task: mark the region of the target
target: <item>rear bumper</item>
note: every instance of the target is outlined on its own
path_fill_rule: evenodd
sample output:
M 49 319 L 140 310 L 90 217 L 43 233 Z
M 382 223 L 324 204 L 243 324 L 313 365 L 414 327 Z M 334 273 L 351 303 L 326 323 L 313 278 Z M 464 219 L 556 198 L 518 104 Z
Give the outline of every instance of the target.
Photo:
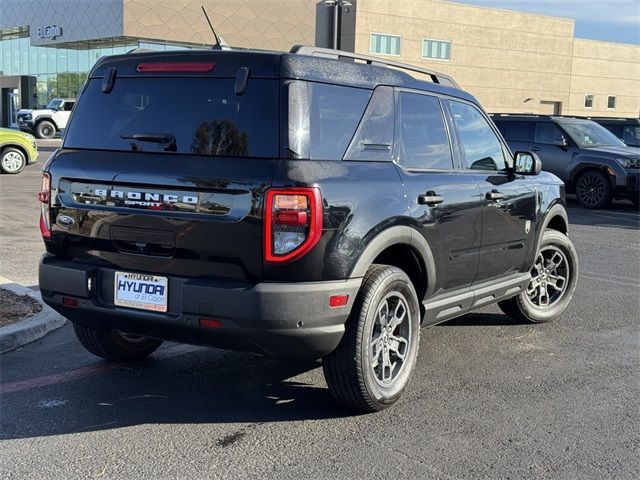
M 256 285 L 168 276 L 169 282 L 168 313 L 159 313 L 113 306 L 113 286 L 115 270 L 64 260 L 45 254 L 40 261 L 39 280 L 43 301 L 72 321 L 94 328 L 117 330 L 140 335 L 187 343 L 208 345 L 231 350 L 257 351 L 278 357 L 292 357 L 313 359 L 323 357 L 336 348 L 344 332 L 344 326 L 362 279 L 307 283 L 261 283 Z M 345 307 L 329 308 L 329 296 L 349 294 L 348 303 Z M 219 319 L 223 325 L 218 328 L 204 328 L 199 325 L 199 318 Z M 63 306 L 62 297 L 72 297 L 78 300 L 78 307 Z M 90 277 L 93 285 L 92 292 L 86 288 Z

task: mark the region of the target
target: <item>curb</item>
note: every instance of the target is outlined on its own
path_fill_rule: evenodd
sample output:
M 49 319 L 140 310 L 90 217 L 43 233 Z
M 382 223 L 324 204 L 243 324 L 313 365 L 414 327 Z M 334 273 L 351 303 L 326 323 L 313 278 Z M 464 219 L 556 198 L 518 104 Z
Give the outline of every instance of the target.
M 61 327 L 67 322 L 67 320 L 43 302 L 40 293 L 13 282 L 0 276 L 0 287 L 8 290 L 19 295 L 27 295 L 38 301 L 42 307 L 42 311 L 37 314 L 10 325 L 0 327 L 0 353 L 4 353 L 32 342 L 41 338 L 48 333 Z

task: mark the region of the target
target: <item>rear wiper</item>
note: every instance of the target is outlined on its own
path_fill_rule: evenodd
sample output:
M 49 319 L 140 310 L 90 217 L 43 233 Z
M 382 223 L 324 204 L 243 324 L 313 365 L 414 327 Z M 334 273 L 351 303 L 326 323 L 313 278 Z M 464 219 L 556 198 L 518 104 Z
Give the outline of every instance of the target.
M 150 133 L 135 133 L 137 134 L 129 135 L 124 134 L 120 136 L 123 139 L 130 139 L 142 142 L 148 142 L 161 144 L 165 144 L 164 150 L 173 152 L 177 151 L 176 139 L 174 134 L 168 133 L 162 133 L 158 134 Z

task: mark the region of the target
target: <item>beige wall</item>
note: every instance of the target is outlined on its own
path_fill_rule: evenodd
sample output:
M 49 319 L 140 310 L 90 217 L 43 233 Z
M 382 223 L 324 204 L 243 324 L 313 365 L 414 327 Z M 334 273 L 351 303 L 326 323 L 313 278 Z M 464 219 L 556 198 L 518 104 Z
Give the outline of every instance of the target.
M 547 102 L 562 102 L 562 114 L 589 115 L 637 116 L 639 112 L 640 90 L 640 47 L 574 39 L 574 20 L 452 3 L 435 0 L 403 0 L 400 8 L 398 3 L 386 0 L 358 0 L 356 52 L 369 53 L 370 32 L 401 35 L 401 56 L 392 58 L 452 74 L 461 86 L 477 97 L 489 112 L 520 112 L 549 113 L 554 107 Z M 430 60 L 421 58 L 423 38 L 451 41 L 451 60 Z M 593 109 L 583 109 L 584 93 L 594 93 L 595 104 Z M 617 110 L 606 110 L 606 95 L 617 95 Z
M 591 110 L 584 108 L 584 94 L 594 94 L 594 106 L 592 110 L 594 115 L 621 116 L 637 117 L 640 111 L 640 46 L 623 45 L 613 43 L 580 39 L 575 39 L 574 43 L 569 105 L 566 114 L 581 115 Z M 609 95 L 616 95 L 616 110 L 607 110 L 607 99 Z
M 293 44 L 315 44 L 315 2 L 303 0 L 293 1 L 287 0 L 124 0 L 124 32 L 125 36 L 204 44 L 213 43 L 213 36 L 200 7 L 205 7 L 217 34 L 222 36 L 227 43 L 234 46 L 278 50 L 289 50 Z

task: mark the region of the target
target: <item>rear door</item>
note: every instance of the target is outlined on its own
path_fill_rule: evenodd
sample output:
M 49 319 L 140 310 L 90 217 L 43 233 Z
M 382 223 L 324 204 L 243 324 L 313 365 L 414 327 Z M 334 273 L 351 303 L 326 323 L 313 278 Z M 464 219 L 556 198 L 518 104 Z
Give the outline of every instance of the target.
M 397 101 L 397 117 L 394 157 L 404 184 L 411 217 L 417 222 L 421 233 L 432 248 L 436 265 L 436 277 L 435 294 L 470 285 L 476 276 L 481 233 L 481 201 L 477 180 L 471 172 L 456 170 L 450 139 L 449 129 L 438 97 L 411 91 L 398 91 L 396 95 Z
M 536 209 L 536 194 L 531 180 L 526 177 L 514 175 L 507 171 L 507 162 L 508 150 L 492 127 L 484 113 L 473 104 L 450 100 L 448 104 L 460 147 L 464 170 L 477 179 L 482 200 L 482 234 L 476 283 L 493 278 L 502 277 L 520 270 L 526 261 L 528 253 L 526 247 L 532 239 L 534 233 L 532 228 Z
M 234 92 L 234 78 L 211 78 L 188 76 L 127 76 L 117 77 L 111 92 L 105 93 L 102 78 L 91 79 L 78 102 L 62 148 L 51 165 L 54 204 L 52 212 L 53 245 L 59 255 L 87 262 L 104 264 L 120 270 L 257 282 L 262 276 L 262 201 L 265 190 L 270 186 L 278 152 L 278 79 L 252 79 L 242 96 Z M 62 215 L 72 218 L 63 224 L 55 221 Z
M 512 120 L 502 121 L 502 122 L 494 120 L 495 123 L 498 128 L 507 142 L 512 152 L 521 151 L 526 151 L 530 150 L 533 137 L 534 123 L 533 121 L 525 120 Z

